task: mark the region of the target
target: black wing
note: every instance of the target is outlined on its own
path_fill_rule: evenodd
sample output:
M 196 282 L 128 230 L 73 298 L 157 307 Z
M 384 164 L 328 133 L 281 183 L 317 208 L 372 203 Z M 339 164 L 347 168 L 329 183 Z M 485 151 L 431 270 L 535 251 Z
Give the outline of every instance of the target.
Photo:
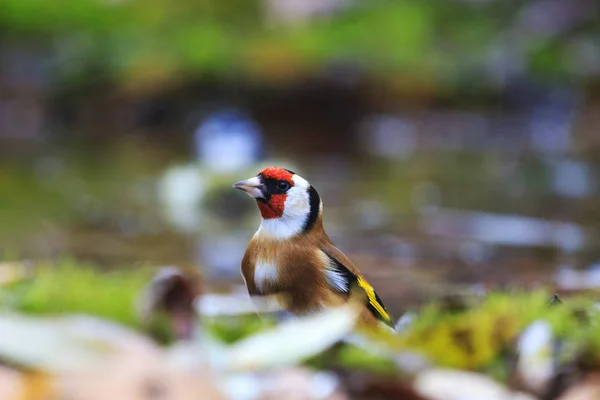
M 355 284 L 362 288 L 365 292 L 369 302 L 367 306 L 369 310 L 376 318 L 393 328 L 394 325 L 383 303 L 371 285 L 362 277 L 355 274 L 351 271 L 338 260 L 326 252 L 325 253 L 330 261 L 327 267 L 326 274 L 327 282 L 332 289 L 339 292 L 349 293 L 350 288 Z

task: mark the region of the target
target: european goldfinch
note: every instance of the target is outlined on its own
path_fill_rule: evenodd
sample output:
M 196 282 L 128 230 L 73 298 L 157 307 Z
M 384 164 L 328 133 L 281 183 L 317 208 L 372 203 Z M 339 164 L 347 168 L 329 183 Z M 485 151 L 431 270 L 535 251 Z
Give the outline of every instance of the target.
M 249 293 L 253 299 L 282 297 L 278 299 L 283 310 L 294 315 L 309 314 L 325 307 L 340 305 L 348 300 L 351 288 L 358 287 L 364 291 L 365 307 L 358 321 L 359 326 L 375 327 L 383 323 L 393 328 L 393 323 L 385 307 L 373 288 L 362 276 L 357 268 L 330 240 L 323 227 L 323 203 L 315 188 L 302 177 L 287 169 L 269 166 L 254 177 L 235 183 L 234 187 L 255 198 L 262 217 L 261 225 L 250 241 L 241 263 L 241 271 Z

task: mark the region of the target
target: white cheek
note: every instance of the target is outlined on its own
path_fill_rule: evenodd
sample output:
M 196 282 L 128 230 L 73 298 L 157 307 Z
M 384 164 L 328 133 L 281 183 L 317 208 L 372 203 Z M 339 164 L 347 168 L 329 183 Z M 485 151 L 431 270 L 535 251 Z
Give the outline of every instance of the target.
M 282 218 L 289 219 L 300 219 L 304 220 L 307 216 L 310 210 L 309 199 L 306 189 L 296 186 L 295 186 L 288 191 L 286 201 L 285 200 L 284 212 Z
M 284 212 L 281 218 L 267 219 L 263 219 L 258 232 L 259 235 L 265 235 L 280 240 L 284 240 L 294 236 L 301 232 L 304 227 L 310 211 L 310 205 L 308 191 L 310 184 L 301 177 L 294 175 L 294 186 L 288 190 L 284 208 Z

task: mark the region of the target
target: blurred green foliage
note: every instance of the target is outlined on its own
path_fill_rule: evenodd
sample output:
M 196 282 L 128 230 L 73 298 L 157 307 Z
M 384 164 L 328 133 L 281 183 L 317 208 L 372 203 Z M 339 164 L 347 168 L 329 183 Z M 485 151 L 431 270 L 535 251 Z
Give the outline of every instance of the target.
M 342 366 L 354 370 L 367 372 L 382 376 L 387 375 L 392 376 L 396 374 L 396 370 L 397 368 L 394 362 L 387 358 L 367 351 L 359 347 L 351 345 L 347 345 L 342 347 L 341 347 L 337 355 L 338 358 L 337 363 Z
M 136 309 L 138 298 L 152 277 L 151 269 L 142 267 L 134 269 L 128 268 L 111 271 L 99 272 L 94 266 L 67 259 L 56 262 L 44 262 L 36 263 L 34 275 L 29 279 L 18 280 L 6 286 L 0 286 L 0 298 L 3 306 L 7 306 L 15 310 L 38 315 L 56 315 L 73 313 L 89 314 L 109 319 L 137 329 L 141 328 L 140 319 Z
M 56 256 L 56 249 L 61 254 L 71 246 L 84 250 L 75 238 L 85 229 L 92 231 L 101 227 L 104 232 L 122 233 L 121 224 L 129 219 L 136 221 L 144 218 L 160 223 L 161 219 L 154 183 L 156 175 L 164 165 L 163 155 L 158 155 L 138 141 L 133 143 L 122 139 L 118 144 L 106 149 L 109 155 L 101 154 L 96 157 L 89 151 L 82 151 L 75 145 L 66 153 L 48 150 L 43 158 L 0 161 L 0 188 L 3 194 L 0 199 L 0 250 L 14 252 L 12 259 L 19 258 Z M 103 247 L 99 241 L 93 243 L 88 240 L 82 247 Z M 64 234 L 70 231 L 68 239 Z
M 249 315 L 227 317 L 220 317 L 204 318 L 202 322 L 206 329 L 210 331 L 212 335 L 225 343 L 231 344 L 252 334 L 254 334 L 268 327 L 274 326 L 276 320 L 269 318 L 262 318 L 255 314 Z
M 570 297 L 560 306 L 550 306 L 549 301 L 553 296 L 542 289 L 531 293 L 521 292 L 499 292 L 491 293 L 477 306 L 468 308 L 461 312 L 450 312 L 439 302 L 433 303 L 420 309 L 415 321 L 399 338 L 389 339 L 392 346 L 419 352 L 425 356 L 436 365 L 448 367 L 484 371 L 506 376 L 506 368 L 510 367 L 506 354 L 514 353 L 517 338 L 529 324 L 539 320 L 546 321 L 551 326 L 555 339 L 567 344 L 560 349 L 557 359 L 572 360 L 576 353 L 583 349 L 595 359 L 595 363 L 600 362 L 600 335 L 598 322 L 600 315 L 593 307 L 593 295 L 587 294 Z M 503 365 L 505 369 L 503 374 L 499 365 Z
M 517 15 L 528 4 L 521 2 L 491 2 L 475 5 L 468 2 L 432 0 L 358 2 L 304 24 L 286 25 L 269 25 L 266 2 L 237 0 L 224 1 L 110 0 L 68 0 L 58 4 L 37 0 L 1 0 L 0 5 L 0 28 L 7 44 L 27 45 L 50 56 L 49 64 L 56 67 L 56 78 L 62 83 L 82 83 L 81 79 L 105 75 L 131 87 L 181 82 L 187 78 L 210 75 L 227 76 L 235 74 L 269 82 L 297 77 L 314 72 L 325 66 L 343 61 L 380 75 L 401 77 L 406 83 L 416 79 L 423 85 L 474 84 L 473 72 L 489 64 L 498 42 L 510 31 Z M 528 56 L 528 67 L 537 74 L 562 74 L 568 66 L 558 61 L 568 57 L 571 35 L 560 35 L 556 38 L 526 34 L 523 45 Z M 595 38 L 598 32 L 596 24 L 590 23 L 577 28 L 576 35 Z

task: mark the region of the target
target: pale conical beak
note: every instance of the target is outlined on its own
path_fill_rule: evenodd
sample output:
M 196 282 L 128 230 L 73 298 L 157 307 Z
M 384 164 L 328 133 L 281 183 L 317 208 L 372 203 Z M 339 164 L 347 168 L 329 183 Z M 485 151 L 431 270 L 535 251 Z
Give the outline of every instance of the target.
M 263 190 L 265 190 L 265 187 L 262 181 L 259 177 L 253 177 L 233 184 L 233 187 L 241 190 L 245 192 L 250 196 L 256 198 L 264 198 L 265 196 Z

